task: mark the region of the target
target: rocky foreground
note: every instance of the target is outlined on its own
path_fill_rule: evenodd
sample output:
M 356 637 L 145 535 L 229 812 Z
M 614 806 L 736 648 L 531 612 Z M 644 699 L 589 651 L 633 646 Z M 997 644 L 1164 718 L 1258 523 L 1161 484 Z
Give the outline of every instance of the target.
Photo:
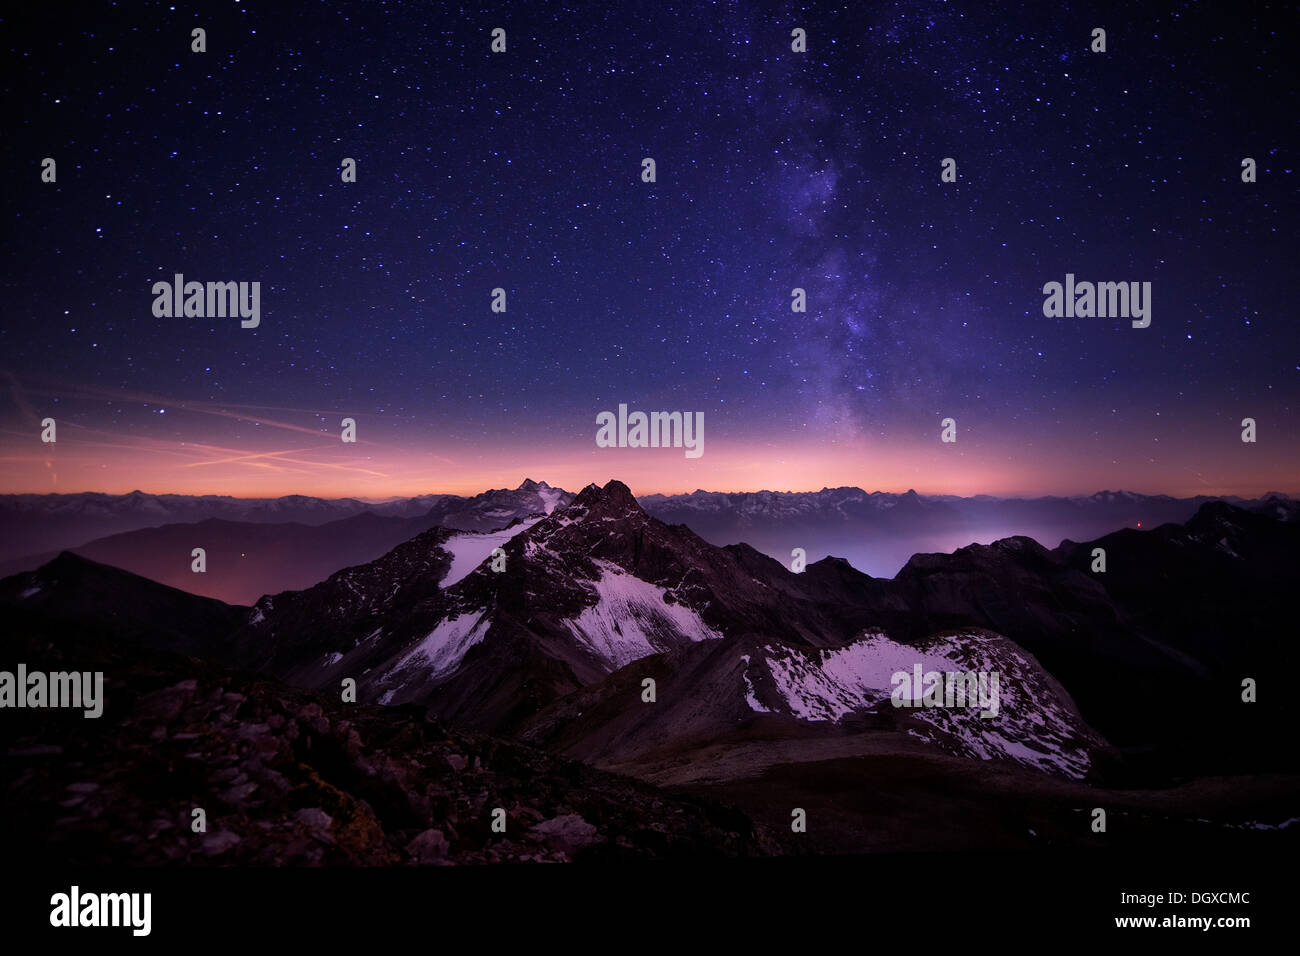
M 72 710 L 23 710 L 6 712 L 0 748 L 5 764 L 0 827 L 11 859 L 56 860 L 67 865 L 399 865 L 745 856 L 762 853 L 745 816 L 707 801 L 665 794 L 649 786 L 524 746 L 449 729 L 425 717 L 422 708 L 357 705 L 243 675 L 198 660 L 103 644 L 90 635 L 50 634 L 48 626 L 21 622 L 0 647 L 0 667 L 22 662 L 45 671 L 103 669 L 107 704 L 102 718 L 89 720 Z M 206 832 L 191 828 L 196 807 L 206 812 Z M 504 808 L 506 831 L 493 832 L 494 809 Z

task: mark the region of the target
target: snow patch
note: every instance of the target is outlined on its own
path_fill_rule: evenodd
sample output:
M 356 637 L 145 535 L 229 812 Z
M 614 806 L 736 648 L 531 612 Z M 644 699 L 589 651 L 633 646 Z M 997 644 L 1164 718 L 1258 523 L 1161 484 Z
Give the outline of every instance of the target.
M 1008 641 L 974 633 L 950 636 L 917 645 L 900 644 L 881 633 L 870 632 L 857 642 L 839 649 L 817 650 L 768 645 L 764 657 L 785 710 L 800 720 L 838 722 L 852 714 L 876 711 L 893 712 L 909 734 L 953 754 L 979 759 L 1004 759 L 1075 779 L 1085 776 L 1092 762 L 1087 749 L 1090 732 L 1050 680 Z M 893 708 L 893 674 L 901 672 L 913 677 L 918 663 L 923 673 L 998 674 L 996 715 L 981 717 L 981 706 L 972 698 L 967 706 L 921 706 L 925 688 L 908 681 L 910 707 Z M 925 725 L 919 731 L 908 723 Z
M 461 661 L 470 648 L 482 640 L 491 623 L 485 610 L 464 613 L 457 617 L 443 620 L 412 650 L 401 658 L 390 672 L 392 674 L 413 667 L 428 671 L 431 676 L 439 676 L 453 670 Z
M 571 633 L 614 669 L 688 641 L 694 642 L 718 639 L 724 636 L 707 625 L 695 611 L 680 604 L 665 602 L 665 590 L 629 574 L 615 564 L 597 560 L 600 577 L 591 583 L 596 599 L 595 604 L 584 609 L 576 619 L 564 622 Z
M 487 560 L 495 548 L 501 547 L 515 536 L 529 529 L 542 518 L 536 517 L 504 530 L 488 533 L 463 533 L 450 538 L 440 547 L 452 555 L 452 562 L 446 575 L 440 584 L 443 589 L 450 588 L 461 581 Z
M 959 669 L 954 662 L 943 656 L 918 652 L 917 648 L 895 642 L 881 634 L 837 650 L 817 652 L 814 657 L 797 654 L 768 657 L 769 670 L 791 713 L 802 719 L 838 721 L 854 711 L 872 709 L 882 700 L 888 700 L 892 691 L 891 676 L 900 670 L 911 675 L 914 664 L 921 663 L 924 671 L 946 671 Z M 920 697 L 922 689 L 913 689 L 913 700 Z
M 750 656 L 747 654 L 741 657 L 744 667 L 742 671 L 742 676 L 746 690 L 746 702 L 752 711 L 756 713 L 771 713 L 770 709 L 766 707 L 758 700 L 752 683 L 749 677 L 748 670 L 750 662 Z

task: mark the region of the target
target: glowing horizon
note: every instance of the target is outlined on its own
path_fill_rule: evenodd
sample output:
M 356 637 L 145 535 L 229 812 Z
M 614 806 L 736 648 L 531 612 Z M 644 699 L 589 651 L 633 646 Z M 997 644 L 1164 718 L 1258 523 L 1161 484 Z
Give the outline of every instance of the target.
M 815 27 L 822 35 L 846 37 L 812 56 L 791 55 L 767 11 L 732 10 L 721 48 L 712 29 L 684 30 L 673 16 L 628 28 L 615 13 L 553 11 L 545 30 L 567 37 L 603 26 L 597 59 L 540 55 L 519 87 L 502 68 L 511 56 L 423 64 L 417 96 L 401 70 L 373 72 L 373 50 L 340 38 L 321 70 L 287 72 L 276 97 L 249 96 L 246 72 L 221 70 L 199 94 L 157 95 L 156 63 L 121 61 L 107 85 L 99 68 L 70 69 L 50 102 L 32 98 L 8 145 L 15 156 L 60 158 L 63 177 L 9 191 L 12 242 L 0 365 L 0 493 L 119 492 L 384 498 L 514 487 L 526 474 L 572 490 L 616 476 L 636 492 L 815 490 L 832 486 L 1002 498 L 1083 495 L 1116 488 L 1148 494 L 1258 497 L 1300 491 L 1300 325 L 1293 320 L 1290 245 L 1295 177 L 1283 152 L 1256 142 L 1256 132 L 1207 144 L 1203 129 L 1290 129 L 1286 98 L 1258 96 L 1256 32 L 1249 17 L 1216 34 L 1216 57 L 1231 50 L 1234 65 L 1191 125 L 1181 89 L 1146 91 L 1077 42 L 1061 42 L 1061 17 L 1024 12 L 1003 64 L 990 59 L 989 37 L 1002 35 L 1001 13 L 977 8 L 890 17 L 870 41 L 879 13 L 835 12 Z M 625 405 L 632 413 L 704 415 L 704 450 L 598 447 L 599 418 Z M 254 159 L 209 147 L 195 111 L 257 145 Z M 250 29 L 241 7 L 219 31 L 243 36 L 259 59 L 285 51 L 272 32 Z M 364 117 L 320 96 L 321 85 L 367 77 Z M 1179 160 L 1176 176 L 1131 139 L 1138 107 L 1142 141 Z M 96 104 L 93 136 L 68 124 L 73 104 Z M 386 10 L 357 11 L 375 37 L 392 28 Z M 574 62 L 596 69 L 602 84 L 573 83 Z M 1257 151 L 1258 179 L 1241 179 L 1240 158 Z M 99 172 L 75 172 L 93 140 Z M 1102 165 L 1080 162 L 1080 142 L 1098 146 Z M 225 103 L 257 103 L 253 117 L 225 114 Z M 343 444 L 343 419 L 357 422 L 356 444 Z M 54 419 L 59 437 L 42 443 L 42 422 Z M 941 422 L 955 420 L 955 443 L 941 440 Z M 848 54 L 859 41 L 882 56 Z
M 1300 462 L 1280 461 L 1261 468 L 1227 441 L 1210 456 L 1168 455 L 1158 462 L 1140 448 L 1110 448 L 1111 459 L 1101 466 L 1085 444 L 1073 439 L 1018 447 L 1015 443 L 971 440 L 954 446 L 915 436 L 822 442 L 799 435 L 787 441 L 712 438 L 703 457 L 687 460 L 679 449 L 600 449 L 576 438 L 538 452 L 508 441 L 494 444 L 444 441 L 423 452 L 375 439 L 346 444 L 322 431 L 277 424 L 254 437 L 214 434 L 202 443 L 81 428 L 69 418 L 54 445 L 32 447 L 30 437 L 9 427 L 0 432 L 0 494 L 68 493 L 222 495 L 245 498 L 272 498 L 293 495 L 378 501 L 432 494 L 476 495 L 491 488 L 515 488 L 527 477 L 572 491 L 616 477 L 637 495 L 769 491 L 798 493 L 854 486 L 869 491 L 1006 498 L 1087 495 L 1102 490 L 1125 490 L 1143 494 L 1256 498 L 1271 491 L 1294 496 Z M 298 432 L 283 440 L 285 427 Z

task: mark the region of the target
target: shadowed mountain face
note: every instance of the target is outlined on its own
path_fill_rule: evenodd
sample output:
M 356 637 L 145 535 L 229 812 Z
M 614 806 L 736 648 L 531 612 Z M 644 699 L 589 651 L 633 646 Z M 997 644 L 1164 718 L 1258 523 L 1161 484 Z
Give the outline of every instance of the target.
M 648 513 L 668 523 L 685 523 L 707 541 L 720 545 L 743 542 L 785 563 L 796 546 L 804 549 L 810 562 L 832 555 L 847 559 L 854 567 L 876 576 L 893 577 L 915 552 L 949 552 L 972 542 L 989 543 L 1013 535 L 1025 535 L 1052 547 L 1067 537 L 1084 541 L 1122 527 L 1153 528 L 1163 523 L 1187 521 L 1201 505 L 1216 499 L 1201 497 L 1185 499 L 1107 490 L 1088 496 L 1030 498 L 962 497 L 868 492 L 858 488 L 844 487 L 811 492 L 758 492 L 726 493 L 699 491 L 684 495 L 643 497 L 639 500 Z M 1279 495 L 1269 495 L 1256 504 L 1294 508 L 1294 503 Z
M 287 524 L 320 525 L 365 513 L 392 518 L 428 518 L 431 525 L 463 530 L 489 530 L 506 525 L 516 516 L 548 512 L 572 499 L 570 493 L 527 478 L 517 489 L 494 489 L 470 498 L 454 495 L 425 495 L 376 503 L 352 499 L 326 499 L 297 495 L 272 499 L 236 498 L 225 496 L 153 495 L 137 491 L 122 496 L 98 493 L 0 495 L 0 527 L 6 532 L 0 542 L 0 565 L 10 572 L 31 568 L 12 566 L 11 561 L 30 555 L 46 555 L 80 546 L 97 539 L 140 529 L 215 520 L 246 524 Z
M 917 555 L 892 583 L 913 613 L 881 624 L 907 636 L 973 623 L 997 631 L 1030 651 L 1071 690 L 1089 721 L 1119 747 L 1163 746 L 1165 757 L 1177 764 L 1232 766 L 1279 766 L 1290 762 L 1266 728 L 1281 702 L 1278 698 L 1243 707 L 1242 681 L 1298 662 L 1288 595 L 1292 583 L 1300 579 L 1300 527 L 1218 502 L 1207 504 L 1184 526 L 1169 525 L 1150 531 L 1125 530 L 1084 544 L 1066 543 L 1051 553 L 1025 538 L 966 548 L 952 555 Z M 1106 572 L 1092 572 L 1097 548 L 1105 551 Z
M 74 553 L 94 561 L 119 567 L 171 586 L 231 603 L 251 604 L 266 593 L 266 587 L 306 588 L 341 567 L 373 560 L 432 525 L 427 518 L 382 517 L 367 512 L 320 525 L 251 523 L 210 519 L 191 524 L 174 524 L 137 530 L 99 539 L 74 549 Z M 199 574 L 193 567 L 195 547 L 203 549 L 205 570 Z M 31 558 L 14 561 L 11 565 L 31 564 Z
M 66 552 L 37 570 L 0 580 L 0 607 L 4 607 L 7 632 L 16 634 L 25 626 L 48 623 L 70 633 L 84 626 L 129 646 L 137 644 L 156 649 L 221 660 L 230 660 L 230 635 L 248 617 L 249 609 L 194 595 Z
M 215 517 L 189 523 L 167 523 L 98 538 L 73 548 L 74 553 L 179 588 L 232 603 L 251 604 L 264 594 L 307 588 L 340 569 L 373 560 L 420 533 L 434 527 L 475 532 L 495 530 L 530 515 L 543 515 L 573 500 L 569 493 L 527 479 L 518 489 L 489 491 L 472 498 L 435 496 L 371 506 L 351 499 L 336 501 L 302 498 L 250 501 L 220 498 L 189 499 L 182 496 L 49 496 L 84 499 L 61 502 L 62 509 L 36 495 L 31 510 L 15 517 L 16 501 L 8 501 L 9 515 L 0 506 L 0 522 L 22 523 L 21 517 L 43 513 L 39 505 L 55 514 L 86 515 L 86 528 L 97 526 L 100 519 L 123 522 L 156 520 L 161 516 L 210 510 L 241 515 L 241 521 Z M 0 572 L 6 574 L 33 569 L 48 561 L 55 554 L 34 554 L 2 562 Z M 205 571 L 194 572 L 192 553 L 196 547 L 205 551 Z M 46 529 L 52 540 L 62 536 L 57 521 Z M 330 520 L 331 514 L 349 515 Z
M 0 495 L 0 526 L 6 531 L 0 546 L 0 559 L 10 571 L 29 569 L 12 567 L 11 562 L 29 555 L 39 555 L 74 548 L 97 539 L 126 532 L 172 524 L 216 520 L 256 524 L 297 524 L 318 525 L 366 512 L 395 517 L 418 517 L 440 502 L 444 495 L 373 505 L 354 499 L 327 500 L 302 496 L 288 496 L 276 499 L 245 499 L 222 496 L 150 495 L 138 491 L 123 495 L 100 494 Z
M 823 559 L 798 574 L 744 544 L 718 548 L 685 528 L 650 518 L 620 482 L 585 488 L 571 503 L 485 534 L 430 528 L 373 561 L 341 570 L 314 587 L 265 596 L 249 610 L 206 601 L 66 553 L 42 569 L 0 581 L 0 606 L 24 629 L 52 625 L 209 657 L 335 696 L 352 680 L 360 703 L 413 704 L 453 726 L 519 740 L 662 785 L 735 799 L 758 812 L 740 782 L 780 778 L 782 799 L 829 800 L 810 780 L 846 781 L 866 766 L 921 763 L 936 770 L 940 788 L 972 786 L 969 767 L 989 767 L 977 803 L 1046 798 L 1045 780 L 1055 780 L 1052 800 L 1081 801 L 1089 786 L 1168 781 L 1188 774 L 1297 772 L 1295 750 L 1285 745 L 1285 701 L 1271 681 L 1297 663 L 1287 583 L 1300 579 L 1300 525 L 1222 503 L 1206 504 L 1187 524 L 1119 533 L 1050 551 L 1024 536 L 911 559 L 894 580 L 870 578 L 838 559 Z M 944 675 L 969 675 L 966 697 L 944 700 Z M 1242 703 L 1242 679 L 1260 681 L 1260 702 Z M 996 674 L 996 698 L 974 679 Z M 916 675 L 910 690 L 899 690 L 898 675 Z

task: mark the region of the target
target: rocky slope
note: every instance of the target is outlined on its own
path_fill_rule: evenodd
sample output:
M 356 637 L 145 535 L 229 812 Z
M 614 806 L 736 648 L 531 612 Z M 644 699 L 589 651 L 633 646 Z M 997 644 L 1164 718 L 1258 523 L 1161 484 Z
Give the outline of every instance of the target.
M 0 746 L 6 769 L 0 787 L 0 833 L 11 865 L 56 859 L 68 867 L 111 865 L 433 865 L 544 861 L 657 859 L 746 856 L 761 852 L 748 819 L 715 803 L 678 796 L 524 746 L 447 728 L 426 718 L 422 709 L 343 704 L 336 695 L 316 694 L 228 670 L 210 663 L 149 651 L 87 626 L 71 627 L 20 613 L 0 646 L 0 668 L 12 670 L 18 660 L 43 670 L 96 669 L 105 672 L 106 711 L 97 721 L 61 709 L 7 711 Z M 206 813 L 206 832 L 192 831 L 193 809 Z M 493 832 L 494 809 L 505 810 L 505 833 Z

